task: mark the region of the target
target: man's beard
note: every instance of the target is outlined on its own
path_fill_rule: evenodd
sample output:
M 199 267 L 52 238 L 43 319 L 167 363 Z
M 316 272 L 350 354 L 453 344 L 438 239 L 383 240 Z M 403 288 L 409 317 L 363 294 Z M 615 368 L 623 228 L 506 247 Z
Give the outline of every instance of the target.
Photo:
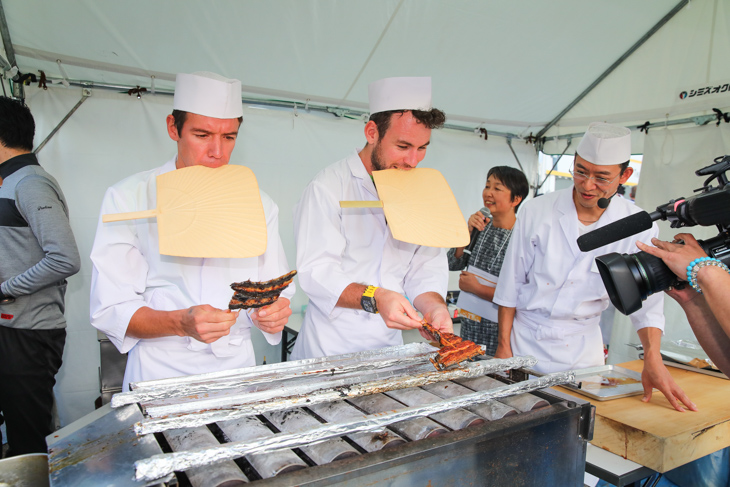
M 371 163 L 374 170 L 384 170 L 388 168 L 382 159 L 380 152 L 381 151 L 380 142 L 378 141 L 375 145 L 372 152 L 371 157 Z

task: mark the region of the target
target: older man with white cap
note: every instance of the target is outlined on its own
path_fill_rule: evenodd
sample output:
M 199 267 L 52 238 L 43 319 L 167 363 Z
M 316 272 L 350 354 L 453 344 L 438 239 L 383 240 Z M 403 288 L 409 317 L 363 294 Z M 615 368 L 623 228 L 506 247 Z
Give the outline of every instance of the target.
M 612 252 L 635 253 L 637 240 L 645 241 L 659 234 L 656 224 L 649 230 L 590 252 L 581 252 L 576 241 L 583 234 L 642 210 L 624 199 L 613 198 L 619 185 L 625 183 L 632 173 L 629 163 L 631 152 L 631 136 L 629 128 L 592 122 L 576 150 L 573 174 L 575 186 L 527 201 L 517 220 L 505 258 L 493 301 L 499 305 L 499 342 L 495 356 L 501 358 L 517 355 L 534 355 L 538 360 L 535 370 L 546 373 L 604 365 L 603 344 L 599 323 L 601 312 L 607 308 L 609 299 L 595 262 L 597 256 Z M 659 346 L 664 325 L 663 295 L 659 293 L 648 298 L 642 309 L 630 316 L 644 347 L 645 359 L 642 380 L 645 392 L 644 401 L 650 400 L 653 387 L 659 389 L 677 410 L 683 411 L 680 401 L 693 411 L 696 407 L 672 379 L 661 360 Z
M 382 208 L 340 208 L 340 200 L 379 200 L 371 174 L 374 170 L 414 168 L 425 157 L 432 129 L 441 127 L 446 119 L 442 111 L 431 107 L 431 78 L 387 78 L 369 85 L 370 118 L 364 129 L 367 143 L 363 149 L 324 169 L 307 186 L 295 210 L 295 232 L 299 281 L 309 300 L 302 328 L 291 357 L 298 359 L 361 351 L 402 344 L 401 330 L 421 327 L 416 309 L 437 328 L 451 332 L 452 324 L 444 299 L 448 280 L 447 260 L 443 249 L 424 247 L 395 240 L 388 227 Z
M 270 344 L 279 344 L 282 330 L 290 315 L 289 301 L 295 290 L 290 285 L 276 303 L 249 314 L 228 311 L 227 305 L 231 296 L 230 283 L 249 279 L 256 281 L 269 280 L 289 271 L 278 230 L 278 208 L 268 195 L 260 193 L 266 219 L 268 247 L 262 256 L 243 259 L 200 258 L 161 256 L 159 252 L 158 230 L 155 218 L 109 224 L 99 221 L 91 257 L 93 267 L 90 304 L 92 325 L 104 332 L 122 353 L 129 353 L 123 387 L 133 382 L 224 370 L 256 365 L 249 329 L 254 325 L 261 329 Z M 213 168 L 228 164 L 242 119 L 241 83 L 212 73 L 201 73 L 177 75 L 172 114 L 166 119 L 168 136 L 177 143 L 177 154 L 161 167 L 130 176 L 108 189 L 102 203 L 101 214 L 137 211 L 156 207 L 156 176 L 185 167 L 200 165 Z

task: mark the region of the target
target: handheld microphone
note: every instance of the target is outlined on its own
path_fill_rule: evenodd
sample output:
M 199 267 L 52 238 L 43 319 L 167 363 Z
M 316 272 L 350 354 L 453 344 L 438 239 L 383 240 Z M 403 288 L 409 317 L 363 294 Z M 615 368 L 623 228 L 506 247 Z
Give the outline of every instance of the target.
M 475 228 L 471 231 L 470 242 L 467 247 L 464 248 L 464 253 L 471 255 L 472 252 L 475 245 L 477 236 L 481 232 Z M 483 214 L 485 218 L 491 218 L 491 211 L 486 207 L 482 207 L 479 211 Z
M 653 218 L 654 214 L 650 214 L 646 212 L 640 212 L 609 224 L 587 233 L 578 238 L 577 241 L 580 250 L 584 252 L 591 251 L 603 246 L 623 239 L 649 229 L 652 227 L 652 222 L 657 218 Z

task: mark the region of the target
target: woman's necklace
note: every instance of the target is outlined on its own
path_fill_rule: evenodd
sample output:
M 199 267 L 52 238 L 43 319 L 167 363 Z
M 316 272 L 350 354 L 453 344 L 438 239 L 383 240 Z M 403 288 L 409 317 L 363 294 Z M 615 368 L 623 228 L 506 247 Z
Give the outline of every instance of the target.
M 507 233 L 499 248 L 495 253 L 493 258 L 488 268 L 488 269 L 492 269 L 494 264 L 501 253 L 505 245 L 510 239 L 514 226 L 514 222 L 511 228 L 509 228 Z M 492 221 L 490 221 L 485 229 L 485 234 L 480 243 L 479 250 L 481 250 L 482 242 L 486 242 L 489 231 L 493 228 L 497 228 L 492 226 Z M 477 251 L 472 255 L 477 255 L 480 253 Z

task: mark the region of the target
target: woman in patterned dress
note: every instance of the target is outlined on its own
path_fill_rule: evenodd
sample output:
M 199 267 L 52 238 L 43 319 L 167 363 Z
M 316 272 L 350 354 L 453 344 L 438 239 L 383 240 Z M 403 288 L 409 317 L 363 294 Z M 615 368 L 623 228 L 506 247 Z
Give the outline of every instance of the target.
M 508 166 L 496 166 L 489 170 L 485 187 L 482 193 L 484 205 L 492 215 L 488 219 L 481 210 L 471 215 L 468 221 L 470 234 L 476 228 L 479 232 L 471 255 L 465 253 L 463 247 L 450 249 L 447 254 L 450 270 L 462 270 L 459 280 L 459 289 L 473 294 L 480 298 L 492 302 L 495 288 L 480 284 L 474 274 L 464 270 L 467 266 L 476 268 L 498 277 L 516 218 L 516 211 L 529 192 L 529 184 L 523 172 Z M 487 354 L 493 356 L 497 348 L 498 324 L 491 320 L 461 311 L 461 337 L 484 346 Z

